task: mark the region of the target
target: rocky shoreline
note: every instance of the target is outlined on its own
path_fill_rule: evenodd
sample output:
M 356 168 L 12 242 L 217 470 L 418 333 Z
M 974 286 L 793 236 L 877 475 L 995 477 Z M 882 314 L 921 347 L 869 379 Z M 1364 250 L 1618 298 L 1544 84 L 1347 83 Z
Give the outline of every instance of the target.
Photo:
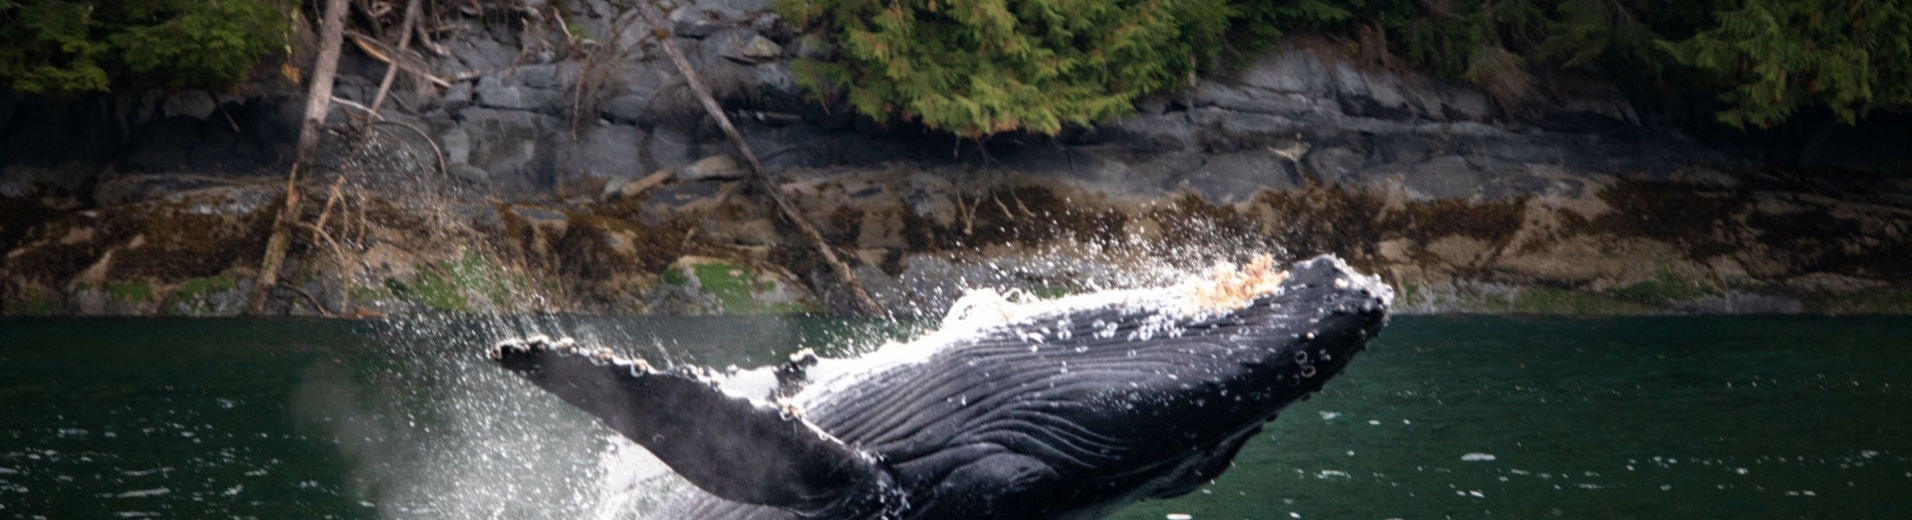
M 1630 125 L 1637 116 L 1617 94 L 1590 86 L 1550 101 L 1544 119 L 1592 122 L 1550 129 L 1519 123 L 1485 92 L 1401 73 L 1363 68 L 1331 49 L 1299 42 L 1173 95 L 1141 100 L 1133 116 L 1055 137 L 1003 136 L 976 144 L 811 103 L 790 79 L 788 58 L 818 52 L 780 24 L 762 1 L 703 1 L 672 12 L 680 42 L 714 81 L 750 144 L 781 179 L 781 188 L 851 263 L 880 304 L 895 314 L 938 315 L 964 287 L 1013 287 L 1036 296 L 1153 282 L 1263 250 L 1288 258 L 1332 252 L 1396 285 L 1405 313 L 1912 313 L 1912 178 L 1817 171 L 1744 159 Z M 471 79 L 405 89 L 388 121 L 355 131 L 342 110 L 320 167 L 303 175 L 300 223 L 268 313 L 349 317 L 421 311 L 637 314 L 733 314 L 829 311 L 840 304 L 837 279 L 742 177 L 730 147 L 689 105 L 669 66 L 632 37 L 565 53 L 551 52 L 551 27 L 480 23 L 446 40 L 447 57 L 421 56 L 437 74 Z M 283 161 L 296 130 L 296 88 L 267 80 L 236 94 L 133 92 L 61 102 L 0 98 L 0 315 L 227 315 L 244 313 L 274 215 L 286 200 Z M 384 63 L 348 52 L 339 98 L 368 99 Z M 585 34 L 623 35 L 608 3 L 570 2 L 572 20 Z

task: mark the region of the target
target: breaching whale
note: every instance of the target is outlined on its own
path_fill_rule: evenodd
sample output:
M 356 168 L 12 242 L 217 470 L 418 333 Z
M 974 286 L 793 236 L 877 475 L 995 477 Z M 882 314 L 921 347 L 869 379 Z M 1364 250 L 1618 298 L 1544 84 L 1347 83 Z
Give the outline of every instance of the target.
M 1224 472 L 1242 446 L 1285 406 L 1320 390 L 1386 323 L 1393 292 L 1377 278 L 1360 275 L 1336 258 L 1322 256 L 1278 270 L 1264 256 L 1240 268 L 1220 268 L 1202 279 L 1162 288 L 1106 291 L 1029 303 L 1011 303 L 1001 298 L 965 297 L 935 333 L 851 360 L 824 360 L 802 352 L 780 367 L 725 374 L 697 367 L 666 369 L 544 338 L 505 341 L 490 351 L 493 360 L 643 446 L 696 487 L 674 498 L 659 517 L 677 519 L 1097 519 L 1133 501 L 1185 495 Z

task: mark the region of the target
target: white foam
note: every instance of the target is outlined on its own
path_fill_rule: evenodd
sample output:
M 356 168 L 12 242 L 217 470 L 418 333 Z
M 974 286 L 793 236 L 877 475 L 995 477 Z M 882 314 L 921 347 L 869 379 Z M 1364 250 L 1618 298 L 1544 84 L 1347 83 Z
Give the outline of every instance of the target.
M 170 489 L 162 487 L 150 489 L 129 491 L 115 495 L 116 498 L 139 498 L 161 496 L 166 495 L 170 493 Z

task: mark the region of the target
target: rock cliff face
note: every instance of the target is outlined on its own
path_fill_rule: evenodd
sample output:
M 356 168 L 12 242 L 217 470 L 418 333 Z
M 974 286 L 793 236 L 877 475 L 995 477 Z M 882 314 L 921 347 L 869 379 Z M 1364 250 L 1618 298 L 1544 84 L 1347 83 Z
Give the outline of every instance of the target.
M 1264 250 L 1291 257 L 1333 252 L 1397 285 L 1408 312 L 1655 313 L 1680 312 L 1912 312 L 1912 179 L 1777 167 L 1639 129 L 1626 101 L 1593 86 L 1520 120 L 1578 121 L 1572 131 L 1519 124 L 1480 90 L 1355 65 L 1331 48 L 1300 41 L 1177 93 L 1141 100 L 1134 115 L 1053 138 L 1012 135 L 966 143 L 898 121 L 872 121 L 808 98 L 792 81 L 788 59 L 827 52 L 792 34 L 760 0 L 709 0 L 672 11 L 675 34 L 788 194 L 847 258 L 884 307 L 898 313 L 939 313 L 965 286 L 1011 286 L 1038 295 L 1151 282 Z M 701 115 L 671 68 L 607 2 L 569 1 L 567 24 L 594 41 L 575 40 L 555 27 L 556 14 L 486 13 L 440 39 L 446 54 L 419 56 L 449 87 L 411 79 L 381 122 L 355 126 L 356 110 L 340 109 L 319 168 L 302 174 L 300 225 L 271 313 L 353 315 L 419 310 L 699 314 L 816 311 L 842 300 L 835 277 L 743 178 L 732 149 Z M 284 159 L 296 132 L 298 88 L 272 78 L 233 94 L 130 92 L 57 102 L 0 97 L 0 314 L 227 315 L 244 311 L 274 213 L 285 203 Z M 367 102 L 385 66 L 362 53 L 347 52 L 338 98 Z

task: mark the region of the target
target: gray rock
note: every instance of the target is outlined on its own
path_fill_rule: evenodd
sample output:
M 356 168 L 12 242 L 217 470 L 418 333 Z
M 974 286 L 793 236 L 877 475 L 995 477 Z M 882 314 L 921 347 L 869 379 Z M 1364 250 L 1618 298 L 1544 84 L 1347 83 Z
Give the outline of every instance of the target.
M 1188 93 L 1196 107 L 1214 107 L 1239 112 L 1296 117 L 1321 111 L 1339 112 L 1322 108 L 1307 96 L 1291 93 L 1232 87 L 1213 82 L 1202 82 Z
M 552 151 L 545 148 L 545 139 L 569 129 L 560 119 L 532 112 L 471 108 L 463 112 L 466 121 L 461 125 L 469 135 L 471 145 L 467 163 L 487 172 L 492 184 L 502 190 L 500 194 L 515 198 L 535 197 L 552 186 Z
M 1484 175 L 1463 158 L 1455 156 L 1442 156 L 1402 169 L 1401 183 L 1411 197 L 1419 200 L 1453 198 L 1467 198 L 1475 194 L 1483 180 Z
M 516 58 L 518 52 L 503 45 L 495 39 L 484 37 L 458 38 L 449 43 L 448 47 L 453 56 L 463 62 L 469 70 L 502 70 L 511 66 Z
M 446 125 L 442 131 L 438 133 L 437 140 L 448 164 L 455 165 L 466 165 L 470 164 L 473 145 L 468 131 L 464 125 Z
M 1147 95 L 1136 100 L 1134 104 L 1138 113 L 1159 115 L 1167 111 L 1169 104 L 1169 98 L 1165 95 Z
M 1336 100 L 1346 114 L 1374 117 L 1480 121 L 1493 117 L 1493 106 L 1488 97 L 1477 88 L 1446 83 L 1416 75 L 1404 75 L 1355 67 L 1351 63 L 1299 48 L 1289 48 L 1261 56 L 1239 73 L 1236 78 L 1248 91 L 1259 90 L 1282 94 L 1298 94 L 1306 98 Z M 1216 102 L 1252 106 L 1271 99 L 1263 96 L 1228 92 L 1224 89 L 1209 91 L 1198 89 Z
M 210 116 L 218 107 L 214 97 L 205 91 L 193 90 L 187 90 L 174 93 L 164 99 L 161 103 L 161 111 L 164 116 L 183 116 L 195 119 L 204 119 Z
M 648 96 L 632 95 L 622 95 L 611 98 L 604 106 L 599 115 L 614 124 L 631 125 L 639 124 L 644 118 Z
M 675 169 L 693 163 L 702 156 L 698 151 L 702 148 L 693 136 L 681 128 L 659 126 L 650 132 L 649 139 L 644 142 L 644 157 L 650 161 L 647 167 L 655 169 Z
M 1262 189 L 1284 189 L 1299 186 L 1299 180 L 1292 163 L 1288 159 L 1267 151 L 1250 151 L 1210 157 L 1197 167 L 1171 178 L 1172 185 L 1165 192 L 1184 187 L 1194 191 L 1211 201 L 1224 204 L 1240 202 Z
M 774 4 L 774 0 L 698 0 L 694 3 L 699 6 L 732 10 L 745 13 L 757 13 L 769 11 Z
M 506 77 L 503 82 L 508 85 L 520 85 L 540 89 L 557 89 L 561 84 L 558 64 L 531 64 L 519 67 L 514 73 Z
M 1116 137 L 1115 141 L 1135 151 L 1149 153 L 1185 150 L 1192 145 L 1192 137 L 1187 118 L 1180 114 L 1154 114 L 1144 113 L 1121 118 L 1108 124 L 1106 128 L 1112 131 Z
M 669 16 L 673 32 L 676 36 L 697 39 L 704 38 L 728 28 L 740 27 L 747 24 L 750 18 L 744 11 L 720 5 L 711 5 L 695 4 L 671 12 Z
M 505 85 L 495 79 L 488 77 L 481 80 L 475 90 L 476 103 L 482 107 L 512 110 L 540 111 L 550 113 L 558 113 L 559 96 L 553 91 L 523 86 Z
M 706 38 L 705 44 L 716 51 L 720 57 L 741 63 L 759 63 L 778 58 L 784 52 L 781 46 L 758 33 L 754 28 L 725 29 Z
M 1306 171 L 1322 182 L 1330 184 L 1345 184 L 1355 181 L 1355 174 L 1365 166 L 1367 158 L 1364 154 L 1343 147 L 1332 147 L 1312 151 L 1302 158 Z
M 556 181 L 560 197 L 597 196 L 609 180 L 634 177 L 645 172 L 644 160 L 636 144 L 644 138 L 642 131 L 634 127 L 614 125 L 591 125 L 579 131 L 575 139 L 562 139 L 557 141 L 556 160 Z
M 467 164 L 453 164 L 448 167 L 448 173 L 457 178 L 476 185 L 484 186 L 490 184 L 490 174 L 483 169 Z

